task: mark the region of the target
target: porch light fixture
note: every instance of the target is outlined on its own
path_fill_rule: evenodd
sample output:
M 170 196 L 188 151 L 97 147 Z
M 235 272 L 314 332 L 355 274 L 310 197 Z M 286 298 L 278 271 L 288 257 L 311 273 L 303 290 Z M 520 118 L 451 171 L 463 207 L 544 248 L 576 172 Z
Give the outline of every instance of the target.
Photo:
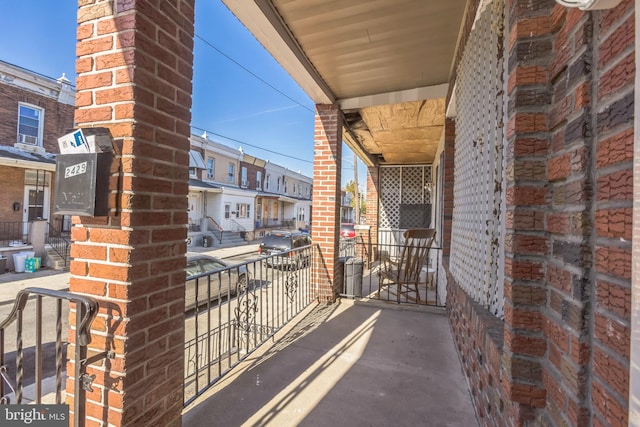
M 610 9 L 617 6 L 622 0 L 554 0 L 560 5 L 569 8 L 578 8 L 582 10 L 595 10 Z

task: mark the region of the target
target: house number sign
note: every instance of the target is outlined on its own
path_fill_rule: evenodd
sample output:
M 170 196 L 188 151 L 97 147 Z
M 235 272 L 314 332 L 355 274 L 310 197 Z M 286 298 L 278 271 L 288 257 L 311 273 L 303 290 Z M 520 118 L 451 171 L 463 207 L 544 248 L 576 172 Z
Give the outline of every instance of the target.
M 87 162 L 85 161 L 86 162 L 79 163 L 65 168 L 65 179 L 68 178 L 80 175 L 86 173 L 87 169 Z

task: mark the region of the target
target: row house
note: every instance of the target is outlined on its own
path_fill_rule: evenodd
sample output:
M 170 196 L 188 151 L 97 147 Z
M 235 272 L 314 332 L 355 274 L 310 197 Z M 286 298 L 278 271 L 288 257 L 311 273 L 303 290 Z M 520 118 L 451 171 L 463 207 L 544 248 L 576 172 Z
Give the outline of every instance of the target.
M 260 228 L 271 227 L 283 227 L 298 229 L 308 229 L 310 225 L 312 180 L 311 178 L 282 166 L 269 162 L 265 166 L 265 181 L 261 204 L 263 214 L 261 220 Z
M 311 178 L 245 153 L 242 148 L 238 149 L 210 140 L 205 136 L 192 135 L 190 139 L 189 220 L 189 233 L 188 244 L 209 246 L 218 239 L 219 243 L 236 241 L 239 239 L 250 240 L 261 237 L 270 230 L 282 228 L 308 228 L 311 202 Z
M 53 215 L 53 192 L 55 165 L 55 155 L 59 152 L 57 139 L 73 127 L 74 117 L 75 90 L 64 76 L 56 80 L 0 60 L 0 147 L 0 181 L 4 189 L 0 193 L 0 254 L 7 258 L 6 268 L 13 269 L 11 253 L 27 248 L 36 252 L 38 256 L 45 256 L 45 240 L 51 229 L 57 234 L 68 229 L 70 225 L 69 217 Z

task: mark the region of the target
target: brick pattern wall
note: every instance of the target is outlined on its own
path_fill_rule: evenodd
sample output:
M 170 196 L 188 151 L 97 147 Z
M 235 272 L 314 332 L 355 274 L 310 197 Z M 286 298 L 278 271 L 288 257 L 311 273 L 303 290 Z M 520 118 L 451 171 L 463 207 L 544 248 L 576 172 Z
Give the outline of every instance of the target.
M 318 299 L 321 303 L 332 303 L 340 291 L 337 272 L 338 268 L 338 255 L 337 251 L 339 236 L 340 200 L 342 141 L 342 116 L 337 106 L 333 105 L 316 105 L 314 148 L 314 171 L 312 205 L 313 216 L 312 241 L 319 246 L 319 250 L 314 251 L 312 270 L 312 285 L 317 289 Z
M 43 148 L 49 153 L 59 153 L 57 138 L 73 128 L 74 106 L 58 102 L 58 100 L 23 89 L 0 83 L 0 118 L 0 145 L 7 146 L 13 146 L 17 141 L 18 111 L 18 106 L 20 102 L 31 104 L 44 109 L 43 138 Z
M 257 178 L 256 172 L 260 171 L 264 182 L 265 172 L 264 168 L 253 164 L 242 161 L 240 161 L 239 180 L 238 182 L 241 183 L 242 177 L 242 168 L 245 167 L 247 168 L 247 188 L 251 190 L 257 190 L 257 181 L 256 176 Z M 263 189 L 263 183 L 261 183 L 261 189 Z
M 1 222 L 21 222 L 23 219 L 23 210 L 14 211 L 12 207 L 14 202 L 19 202 L 21 207 L 23 208 L 24 193 L 24 186 L 25 170 L 20 168 L 2 166 L 0 169 L 0 181 L 4 189 L 0 193 L 0 214 Z
M 634 25 L 634 2 L 626 0 L 613 10 L 590 12 L 564 8 L 550 0 L 537 2 L 515 1 L 507 3 L 506 22 L 509 37 L 507 45 L 506 174 L 507 204 L 505 254 L 505 315 L 502 342 L 497 336 L 501 327 L 448 276 L 447 306 L 464 367 L 470 381 L 476 409 L 483 425 L 554 426 L 624 426 L 628 423 L 631 250 L 632 219 L 633 105 L 635 66 Z M 447 164 L 445 143 L 445 174 L 453 168 Z M 446 219 L 447 190 L 445 186 L 444 205 Z
M 584 351 L 584 345 L 590 342 L 588 320 L 591 316 L 590 296 L 591 249 L 593 245 L 591 231 L 591 149 L 593 142 L 591 128 L 591 75 L 589 65 L 593 59 L 592 40 L 594 14 L 557 6 L 553 8 L 547 27 L 553 32 L 552 47 L 553 56 L 548 68 L 552 103 L 548 113 L 549 141 L 546 159 L 546 177 L 550 200 L 546 214 L 548 253 L 545 279 L 548 290 L 544 322 L 544 329 L 547 339 L 548 354 L 543 364 L 543 381 L 547 390 L 546 410 L 541 414 L 540 423 L 550 425 L 584 425 L 590 417 L 588 394 L 589 351 Z
M 456 281 L 449 271 L 448 258 L 444 258 L 443 262 L 447 276 L 447 309 L 456 346 L 458 350 L 465 374 L 470 385 L 472 399 L 480 425 L 484 427 L 495 427 L 523 425 L 533 417 L 533 408 L 520 405 L 511 401 L 507 393 L 506 380 L 502 368 L 504 325 L 502 321 L 488 312 L 484 307 L 473 300 Z
M 367 172 L 366 187 L 365 214 L 364 219 L 369 228 L 362 237 L 363 247 L 366 245 L 367 254 L 361 257 L 369 263 L 377 260 L 378 255 L 376 250 L 378 241 L 379 217 L 379 167 L 368 167 Z
M 447 118 L 445 121 L 444 138 L 444 161 L 441 167 L 443 170 L 443 175 L 442 206 L 441 204 L 443 222 L 442 225 L 442 250 L 445 257 L 450 256 L 451 242 L 451 233 L 453 209 L 454 200 L 453 196 L 453 192 L 455 180 L 455 176 L 454 172 L 455 168 L 455 120 Z
M 635 58 L 634 34 L 635 4 L 632 0 L 624 0 L 618 7 L 593 15 L 593 53 L 592 72 L 598 77 L 593 92 L 592 118 L 595 127 L 591 160 L 595 170 L 593 186 L 593 221 L 594 245 L 592 252 L 594 281 L 590 287 L 595 290 L 591 323 L 592 336 L 590 401 L 594 426 L 627 426 L 628 419 L 631 289 L 631 245 L 633 186 L 633 131 Z M 589 103 L 589 98 L 577 87 L 577 98 Z
M 113 177 L 111 185 L 120 210 L 108 217 L 74 219 L 70 291 L 96 296 L 100 302 L 100 313 L 93 325 L 90 352 L 115 351 L 115 359 L 102 360 L 89 366 L 88 373 L 95 374 L 94 391 L 87 395 L 86 412 L 90 425 L 156 425 L 177 426 L 181 425 L 184 345 L 184 294 L 190 121 L 194 8 L 194 0 L 180 0 L 158 3 L 85 0 L 79 4 L 78 19 L 76 120 L 80 126 L 99 125 L 109 127 L 121 151 L 122 178 Z M 73 390 L 73 378 L 67 384 L 68 394 Z

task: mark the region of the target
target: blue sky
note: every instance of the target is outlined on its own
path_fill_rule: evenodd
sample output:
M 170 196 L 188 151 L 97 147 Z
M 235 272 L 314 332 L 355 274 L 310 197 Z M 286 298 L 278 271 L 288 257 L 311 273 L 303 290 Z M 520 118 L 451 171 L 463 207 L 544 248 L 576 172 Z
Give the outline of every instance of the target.
M 234 147 L 242 146 L 245 152 L 311 176 L 313 172 L 313 151 L 314 103 L 219 0 L 198 0 L 196 4 L 196 36 L 195 40 L 192 121 L 194 132 L 200 134 L 200 129 L 206 129 L 212 139 Z M 0 59 L 57 79 L 64 72 L 70 80 L 75 81 L 76 0 L 31 0 L 1 1 L 0 7 Z M 353 178 L 353 154 L 344 146 L 343 184 Z M 359 163 L 360 186 L 365 187 L 365 167 Z M 278 90 L 273 89 L 237 65 L 233 60 Z M 273 152 L 291 156 L 284 157 Z

